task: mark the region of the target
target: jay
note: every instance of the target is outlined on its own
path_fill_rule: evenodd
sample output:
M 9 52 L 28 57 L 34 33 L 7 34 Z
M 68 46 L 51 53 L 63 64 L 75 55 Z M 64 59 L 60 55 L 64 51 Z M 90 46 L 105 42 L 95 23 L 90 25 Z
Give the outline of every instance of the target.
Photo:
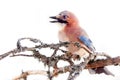
M 54 23 L 65 24 L 61 26 L 61 28 L 58 33 L 59 39 L 60 41 L 64 42 L 68 41 L 69 42 L 77 42 L 81 45 L 85 47 L 87 49 L 82 48 L 78 48 L 71 44 L 67 47 L 67 50 L 73 54 L 79 55 L 81 57 L 85 57 L 87 54 L 87 57 L 90 53 L 94 53 L 95 51 L 95 47 L 94 47 L 92 42 L 85 30 L 79 25 L 79 22 L 77 18 L 72 12 L 68 11 L 62 11 L 62 13 L 61 11 L 58 15 L 49 17 L 55 20 L 53 21 L 49 21 L 52 23 Z M 96 73 L 101 74 L 99 73 L 104 73 L 108 75 L 112 75 L 112 73 L 108 71 L 106 67 L 100 67 L 102 68 L 89 69 L 90 73 Z

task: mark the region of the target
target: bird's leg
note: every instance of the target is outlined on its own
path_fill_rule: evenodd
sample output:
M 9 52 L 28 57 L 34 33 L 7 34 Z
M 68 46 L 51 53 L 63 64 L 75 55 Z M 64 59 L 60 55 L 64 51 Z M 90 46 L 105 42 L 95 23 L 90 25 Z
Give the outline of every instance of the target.
M 79 55 L 75 54 L 73 54 L 72 57 L 74 61 L 76 60 L 80 60 L 81 59 Z

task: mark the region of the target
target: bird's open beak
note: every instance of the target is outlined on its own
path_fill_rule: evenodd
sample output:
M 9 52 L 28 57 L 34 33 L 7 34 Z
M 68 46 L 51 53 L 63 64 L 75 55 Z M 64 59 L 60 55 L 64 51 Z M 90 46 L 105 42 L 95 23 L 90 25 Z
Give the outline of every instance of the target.
M 54 19 L 55 20 L 49 22 L 53 23 L 69 23 L 67 21 L 63 20 L 56 16 L 52 16 L 48 18 Z
M 55 16 L 52 16 L 48 18 L 54 19 L 54 21 L 50 21 L 51 23 L 55 23 L 58 22 L 58 18 Z

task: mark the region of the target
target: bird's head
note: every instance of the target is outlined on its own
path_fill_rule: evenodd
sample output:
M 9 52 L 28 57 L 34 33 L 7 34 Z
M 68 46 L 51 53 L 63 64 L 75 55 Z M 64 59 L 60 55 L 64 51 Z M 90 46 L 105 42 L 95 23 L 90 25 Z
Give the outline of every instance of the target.
M 78 21 L 75 15 L 72 13 L 68 11 L 64 11 L 60 12 L 57 16 L 53 16 L 49 17 L 55 20 L 49 22 L 53 23 L 58 23 L 70 25 L 79 23 L 78 22 Z

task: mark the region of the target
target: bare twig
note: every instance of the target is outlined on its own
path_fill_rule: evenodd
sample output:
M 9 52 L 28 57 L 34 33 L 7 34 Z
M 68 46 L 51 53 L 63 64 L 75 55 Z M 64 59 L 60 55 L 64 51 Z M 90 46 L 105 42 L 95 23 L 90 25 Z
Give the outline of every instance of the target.
M 0 60 L 1 60 L 6 57 L 10 55 L 10 54 L 19 53 L 20 51 L 16 48 L 12 50 L 1 55 L 0 56 Z
M 47 72 L 43 70 L 33 70 L 35 71 L 29 70 L 31 71 L 22 72 L 22 74 L 18 76 L 17 76 L 11 80 L 18 80 L 27 78 L 27 76 L 32 75 L 38 75 L 36 74 L 47 76 Z

